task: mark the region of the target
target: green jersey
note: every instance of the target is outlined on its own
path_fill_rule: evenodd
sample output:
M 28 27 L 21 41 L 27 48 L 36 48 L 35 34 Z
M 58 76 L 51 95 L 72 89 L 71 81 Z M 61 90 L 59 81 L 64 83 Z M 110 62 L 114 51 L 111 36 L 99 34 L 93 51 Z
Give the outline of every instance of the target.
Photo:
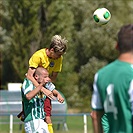
M 31 81 L 27 79 L 24 79 L 24 80 L 21 91 L 23 104 L 23 108 L 25 116 L 25 118 L 24 122 L 25 122 L 36 119 L 43 119 L 45 118 L 44 105 L 44 101 L 46 97 L 47 96 L 45 96 L 42 94 L 38 94 L 33 98 L 31 100 L 27 100 L 26 98 L 26 94 L 34 89 L 35 87 Z
M 97 110 L 104 110 L 105 113 L 108 120 L 109 128 L 109 133 L 133 133 L 132 117 L 133 113 L 133 64 L 131 64 L 117 60 L 116 60 L 98 71 L 95 76 L 93 88 L 94 88 L 94 91 L 92 97 L 92 109 Z

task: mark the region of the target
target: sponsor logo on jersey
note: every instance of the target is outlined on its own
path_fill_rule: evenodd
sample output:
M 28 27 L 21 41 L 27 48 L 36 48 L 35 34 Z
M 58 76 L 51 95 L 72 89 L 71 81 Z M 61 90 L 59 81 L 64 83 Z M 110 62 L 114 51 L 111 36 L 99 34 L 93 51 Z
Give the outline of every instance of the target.
M 50 66 L 49 64 L 50 67 L 54 67 L 54 62 L 50 62 Z

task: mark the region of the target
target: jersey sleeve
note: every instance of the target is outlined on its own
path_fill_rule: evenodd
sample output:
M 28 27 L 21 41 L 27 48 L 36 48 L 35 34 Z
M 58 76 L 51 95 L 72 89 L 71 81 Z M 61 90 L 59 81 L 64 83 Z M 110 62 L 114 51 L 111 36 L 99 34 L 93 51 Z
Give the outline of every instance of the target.
M 25 96 L 28 92 L 32 91 L 34 86 L 33 85 L 31 81 L 27 79 L 25 79 L 22 85 L 22 91 Z
M 47 82 L 45 85 L 45 88 L 51 91 L 53 91 L 55 89 L 55 85 L 51 82 Z
M 103 107 L 101 101 L 100 96 L 97 85 L 96 82 L 97 84 L 98 74 L 99 73 L 96 73 L 94 79 L 93 88 L 93 92 L 91 101 L 91 105 L 93 110 L 103 110 Z
M 130 87 L 128 93 L 130 97 L 131 106 L 132 114 L 133 116 L 133 79 L 130 84 Z
M 41 62 L 41 53 L 39 53 L 38 51 L 34 53 L 29 60 L 29 67 L 32 67 L 37 68 Z

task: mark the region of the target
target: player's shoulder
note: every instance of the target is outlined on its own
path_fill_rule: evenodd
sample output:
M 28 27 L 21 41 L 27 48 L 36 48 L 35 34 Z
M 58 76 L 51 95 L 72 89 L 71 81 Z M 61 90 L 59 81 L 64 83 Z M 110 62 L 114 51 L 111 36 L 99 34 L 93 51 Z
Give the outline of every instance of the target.
M 25 78 L 23 82 L 22 86 L 25 86 L 27 84 L 31 84 L 32 83 L 29 79 Z
M 46 54 L 46 49 L 44 48 L 42 49 L 40 49 L 36 51 L 33 55 L 34 56 L 40 56 L 38 57 L 42 56 L 45 56 Z
M 98 73 L 108 72 L 106 71 L 111 70 L 111 68 L 113 68 L 117 62 L 117 60 L 114 61 L 108 64 L 100 69 L 99 69 Z
M 23 82 L 22 87 L 21 89 L 23 89 L 20 91 L 28 93 L 27 92 L 27 90 L 30 90 L 28 89 L 32 90 L 34 85 L 33 84 L 29 79 L 25 78 Z
M 46 52 L 46 48 L 43 48 L 38 50 L 34 53 L 45 53 Z

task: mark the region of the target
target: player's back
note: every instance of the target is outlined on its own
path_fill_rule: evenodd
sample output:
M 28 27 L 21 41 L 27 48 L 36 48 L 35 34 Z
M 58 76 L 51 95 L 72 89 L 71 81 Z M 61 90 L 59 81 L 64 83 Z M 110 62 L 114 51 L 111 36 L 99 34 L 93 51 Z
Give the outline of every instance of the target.
M 129 101 L 129 100 L 131 96 L 129 93 L 129 91 L 131 88 L 130 84 L 133 79 L 133 67 L 129 63 L 118 61 L 120 60 L 117 60 L 112 63 L 101 69 L 98 73 L 98 77 L 97 84 L 101 98 L 102 102 L 104 106 L 104 111 L 106 112 L 109 123 L 110 128 L 109 132 L 112 133 L 132 133 L 132 126 L 131 121 L 132 117 L 131 110 L 131 104 Z M 132 88 L 133 90 L 133 85 Z

